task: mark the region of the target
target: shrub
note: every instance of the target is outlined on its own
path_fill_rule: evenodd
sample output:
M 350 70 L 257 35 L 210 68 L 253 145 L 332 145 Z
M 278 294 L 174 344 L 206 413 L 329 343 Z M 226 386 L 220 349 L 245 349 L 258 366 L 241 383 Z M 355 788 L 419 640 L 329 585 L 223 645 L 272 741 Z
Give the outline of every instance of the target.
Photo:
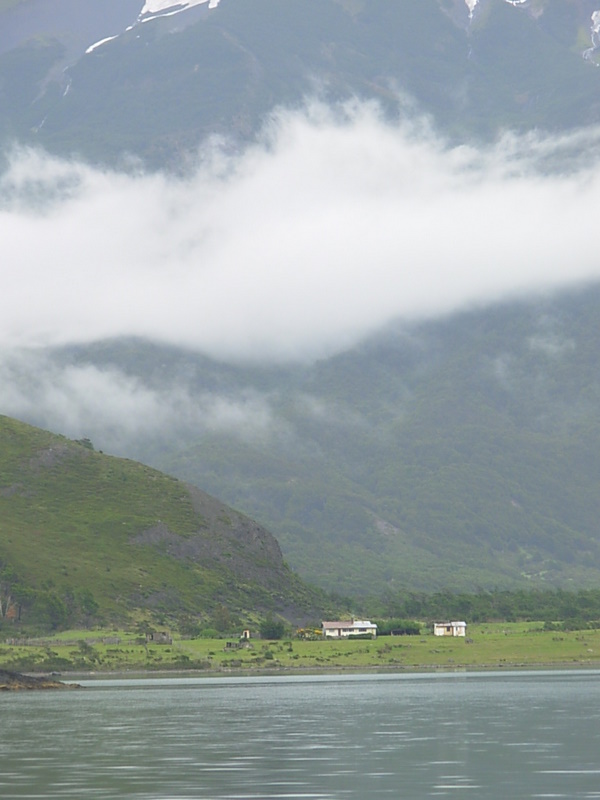
M 213 628 L 204 628 L 198 633 L 199 638 L 208 639 L 218 639 L 222 637 L 219 631 Z
M 272 640 L 278 640 L 284 637 L 285 630 L 285 624 L 280 620 L 275 620 L 269 617 L 260 624 L 260 634 L 262 638 Z

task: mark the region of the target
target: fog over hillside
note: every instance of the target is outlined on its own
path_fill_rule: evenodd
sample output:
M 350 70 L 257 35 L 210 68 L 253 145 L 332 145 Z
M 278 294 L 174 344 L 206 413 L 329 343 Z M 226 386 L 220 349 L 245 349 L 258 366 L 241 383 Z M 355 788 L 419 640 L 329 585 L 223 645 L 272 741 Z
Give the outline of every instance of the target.
M 18 269 L 18 279 L 7 281 L 0 300 L 0 337 L 4 348 L 62 344 L 120 336 L 142 336 L 197 349 L 207 355 L 232 361 L 314 359 L 346 349 L 394 318 L 421 319 L 523 293 L 551 290 L 598 277 L 596 209 L 600 198 L 599 130 L 594 129 L 554 137 L 506 135 L 491 147 L 450 146 L 422 121 L 396 126 L 382 120 L 374 106 L 357 104 L 334 110 L 315 103 L 300 112 L 279 112 L 267 127 L 261 141 L 232 156 L 215 144 L 208 155 L 204 153 L 185 177 L 107 171 L 29 151 L 16 151 L 1 178 L 0 259 Z

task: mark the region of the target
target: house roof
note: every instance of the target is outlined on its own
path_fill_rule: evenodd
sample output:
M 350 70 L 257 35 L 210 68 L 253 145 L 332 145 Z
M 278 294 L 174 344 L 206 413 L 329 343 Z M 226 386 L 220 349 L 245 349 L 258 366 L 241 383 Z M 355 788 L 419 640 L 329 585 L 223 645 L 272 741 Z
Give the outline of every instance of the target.
M 322 621 L 322 628 L 344 628 L 353 627 L 354 623 L 352 620 L 347 620 L 343 621 Z
M 341 628 L 368 627 L 376 628 L 377 625 L 367 620 L 345 620 L 341 621 L 322 621 L 322 628 L 332 628 L 336 629 Z
M 466 627 L 467 623 L 464 621 L 439 621 L 434 623 L 435 625 L 450 626 L 461 626 Z

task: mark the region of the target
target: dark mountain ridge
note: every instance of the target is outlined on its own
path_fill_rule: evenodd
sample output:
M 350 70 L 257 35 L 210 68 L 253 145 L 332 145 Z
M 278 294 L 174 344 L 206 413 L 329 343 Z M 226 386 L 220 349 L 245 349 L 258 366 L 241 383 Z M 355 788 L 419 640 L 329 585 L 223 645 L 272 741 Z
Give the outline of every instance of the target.
M 383 3 L 373 0 L 222 0 L 215 9 L 202 4 L 131 27 L 144 3 L 55 0 L 27 0 L 0 11 L 0 107 L 3 123 L 0 133 L 5 139 L 38 144 L 53 152 L 83 156 L 98 161 L 118 162 L 126 155 L 136 155 L 153 167 L 176 164 L 215 132 L 238 144 L 254 136 L 275 106 L 297 107 L 315 93 L 333 101 L 356 97 L 378 101 L 392 118 L 416 111 L 430 115 L 445 133 L 457 137 L 494 137 L 502 128 L 555 130 L 597 123 L 600 111 L 592 14 L 597 10 L 593 2 L 528 2 L 517 6 L 502 0 L 480 0 L 470 18 L 468 5 L 460 0 L 421 0 L 417 3 Z M 86 53 L 86 49 L 109 37 L 109 41 Z

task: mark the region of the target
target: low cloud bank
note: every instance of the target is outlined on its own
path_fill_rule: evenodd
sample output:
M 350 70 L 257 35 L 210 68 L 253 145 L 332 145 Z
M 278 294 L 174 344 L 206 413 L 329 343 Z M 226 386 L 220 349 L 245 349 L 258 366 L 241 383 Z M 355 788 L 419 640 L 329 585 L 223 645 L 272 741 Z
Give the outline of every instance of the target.
M 285 433 L 282 423 L 275 419 L 270 397 L 251 390 L 240 390 L 227 394 L 194 391 L 188 386 L 167 386 L 156 389 L 116 368 L 100 368 L 90 365 L 60 365 L 45 352 L 14 351 L 0 357 L 0 413 L 19 418 L 73 438 L 88 437 L 100 448 L 124 456 L 146 440 L 157 442 L 193 432 L 197 437 L 224 432 L 248 442 Z
M 394 126 L 382 120 L 373 106 L 359 104 L 336 111 L 318 105 L 274 117 L 260 143 L 233 157 L 213 145 L 185 178 L 101 171 L 79 163 L 61 161 L 33 152 L 16 152 L 0 179 L 0 257 L 3 284 L 0 296 L 0 348 L 51 346 L 118 336 L 141 336 L 194 348 L 218 359 L 276 361 L 314 359 L 347 348 L 394 318 L 420 319 L 517 294 L 541 291 L 600 278 L 600 260 L 597 256 L 597 209 L 600 205 L 600 130 L 591 130 L 557 138 L 507 136 L 491 148 L 450 147 L 422 123 Z

